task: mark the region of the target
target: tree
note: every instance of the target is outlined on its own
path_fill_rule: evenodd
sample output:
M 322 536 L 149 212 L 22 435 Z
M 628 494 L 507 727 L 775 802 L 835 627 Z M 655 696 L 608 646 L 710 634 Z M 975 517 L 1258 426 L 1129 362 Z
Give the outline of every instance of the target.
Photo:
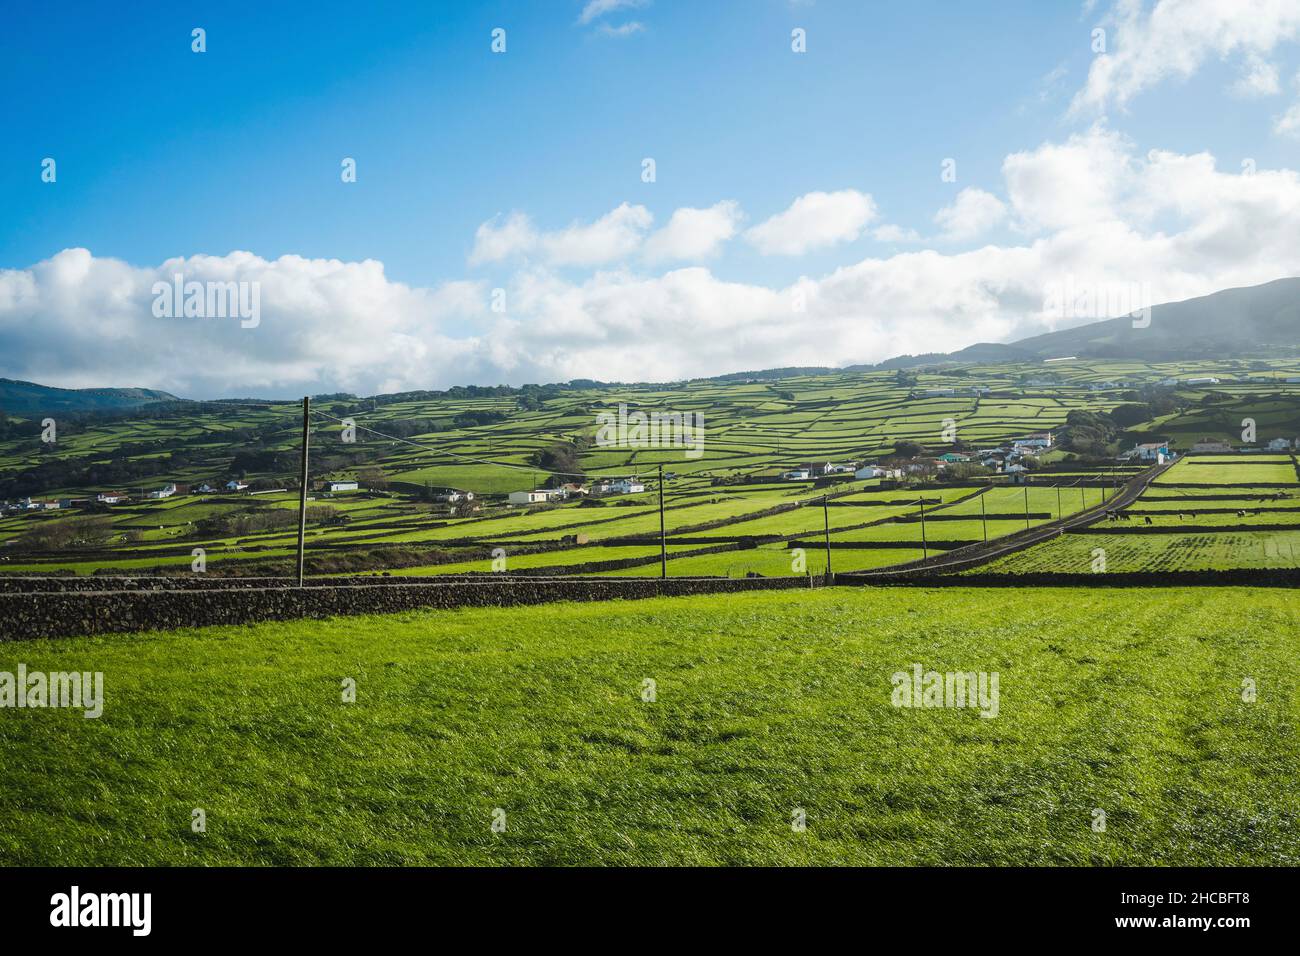
M 358 473 L 358 481 L 370 491 L 378 492 L 388 490 L 388 479 L 382 470 L 376 467 L 362 468 Z

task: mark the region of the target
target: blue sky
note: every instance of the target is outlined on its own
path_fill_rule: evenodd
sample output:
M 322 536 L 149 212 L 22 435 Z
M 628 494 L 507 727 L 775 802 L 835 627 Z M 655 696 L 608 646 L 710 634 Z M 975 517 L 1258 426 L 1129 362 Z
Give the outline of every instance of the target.
M 1152 7 L 1061 2 L 655 2 L 621 5 L 581 22 L 586 2 L 511 3 L 10 4 L 0 51 L 6 134 L 0 142 L 0 268 L 22 273 L 72 248 L 143 271 L 172 259 L 246 252 L 271 264 L 284 257 L 382 263 L 384 282 L 466 300 L 498 286 L 529 307 L 500 318 L 447 302 L 380 334 L 418 337 L 427 357 L 451 349 L 461 360 L 420 380 L 359 369 L 331 378 L 325 355 L 284 352 L 285 343 L 338 324 L 293 306 L 277 328 L 274 295 L 260 337 L 220 340 L 246 357 L 224 378 L 208 370 L 158 375 L 158 367 L 82 366 L 58 356 L 23 362 L 15 349 L 41 355 L 12 323 L 58 307 L 55 294 L 7 323 L 0 296 L 0 374 L 86 383 L 293 390 L 306 381 L 368 388 L 450 384 L 454 371 L 503 380 L 592 375 L 641 344 L 633 338 L 584 355 L 575 345 L 610 323 L 586 304 L 554 305 L 592 291 L 593 275 L 617 270 L 625 292 L 681 269 L 704 270 L 716 285 L 777 292 L 848 269 L 896 271 L 916 256 L 956 257 L 988 246 L 1025 251 L 1080 222 L 1036 215 L 1006 178 L 1006 157 L 1081 138 L 1085 154 L 1122 140 L 1125 165 L 1148 163 L 1148 151 L 1213 155 L 1219 173 L 1237 173 L 1244 156 L 1266 171 L 1295 168 L 1300 140 L 1278 131 L 1297 69 L 1294 27 L 1286 17 L 1262 40 L 1239 19 L 1200 38 L 1209 48 L 1190 71 L 1175 63 L 1147 77 L 1135 52 L 1128 63 L 1129 91 L 1118 95 L 1124 69 L 1090 108 L 1070 110 L 1097 64 L 1090 31 L 1106 23 L 1111 51 L 1148 43 L 1147 58 L 1171 49 Z M 734 202 L 734 233 L 696 260 L 547 260 L 544 239 L 494 259 L 474 255 L 478 227 L 521 214 L 537 235 L 595 222 L 624 203 L 648 213 L 645 237 L 681 209 L 705 209 Z M 744 233 L 811 193 L 870 196 L 870 219 L 832 240 L 773 255 Z M 878 359 L 944 332 L 935 328 L 912 336 L 864 306 L 837 310 L 835 320 L 875 325 L 879 349 L 857 338 L 838 353 L 799 354 L 829 364 Z M 1176 263 L 1149 262 L 1139 280 L 1181 293 L 1253 273 L 1251 263 L 1195 264 L 1202 251 Z M 769 352 L 708 347 L 709 365 L 664 356 L 649 369 L 662 378 L 774 363 L 791 349 L 775 343 Z M 1105 209 L 1148 239 L 1190 228 L 1185 201 L 1165 195 L 1138 224 L 1123 210 L 1144 200 L 1128 191 Z M 934 217 L 969 187 L 1001 205 L 963 238 L 942 238 Z M 973 339 L 1042 331 L 1015 294 L 966 324 Z M 1233 90 L 1258 62 L 1275 78 L 1262 94 Z M 705 309 L 717 294 L 672 292 L 665 309 Z M 900 322 L 929 320 L 937 304 L 902 302 Z M 923 277 L 894 277 L 874 297 L 899 295 Z M 356 158 L 357 183 L 340 182 L 342 158 Z M 57 159 L 57 183 L 40 181 L 44 157 Z M 807 30 L 807 53 L 792 53 L 790 31 Z M 507 30 L 507 52 L 492 54 L 490 32 Z M 192 28 L 206 29 L 207 52 L 191 52 Z M 941 182 L 940 163 L 956 159 L 957 182 Z M 657 162 L 656 182 L 641 182 L 642 158 Z M 1255 262 L 1263 279 L 1294 262 Z M 958 314 L 975 308 L 963 290 L 952 290 Z M 502 359 L 501 342 L 525 339 L 529 345 Z M 1001 265 L 993 279 L 970 276 L 967 283 L 1007 285 Z M 648 310 L 629 325 L 643 330 L 659 319 Z M 623 376 L 640 363 L 613 362 Z M 771 330 L 759 315 L 748 331 Z

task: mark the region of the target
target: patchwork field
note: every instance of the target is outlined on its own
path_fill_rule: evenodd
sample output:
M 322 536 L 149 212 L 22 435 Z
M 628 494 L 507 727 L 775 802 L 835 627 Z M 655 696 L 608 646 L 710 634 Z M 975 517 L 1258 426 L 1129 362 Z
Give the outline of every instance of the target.
M 542 567 L 584 571 L 584 565 L 642 555 L 656 546 L 659 529 L 657 466 L 664 465 L 665 529 L 671 538 L 669 574 L 791 574 L 790 543 L 810 545 L 829 528 L 849 568 L 871 568 L 1033 527 L 1093 506 L 1148 465 L 1115 459 L 1114 452 L 1154 435 L 1239 440 L 1227 426 L 1253 416 L 1263 441 L 1300 433 L 1300 386 L 1293 361 L 1164 363 L 1090 362 L 855 371 L 760 380 L 724 379 L 662 385 L 556 385 L 518 389 L 476 388 L 360 399 L 338 395 L 315 400 L 310 479 L 360 479 L 361 492 L 310 491 L 307 521 L 307 572 L 318 575 L 376 570 L 455 574 L 481 570 L 499 550 L 510 572 Z M 176 403 L 125 417 L 68 421 L 53 446 L 27 431 L 0 441 L 0 498 L 72 499 L 72 508 L 0 516 L 0 573 L 190 572 L 198 548 L 208 574 L 289 574 L 294 566 L 301 411 L 294 402 Z M 1188 457 L 1166 472 L 1131 515 L 1160 528 L 1285 524 L 1296 516 L 1284 507 L 1297 478 L 1290 455 L 1262 454 Z M 696 455 L 679 448 L 598 445 L 596 417 L 621 409 L 701 415 L 704 440 Z M 577 477 L 639 477 L 648 490 L 584 505 L 510 506 L 505 494 Z M 925 462 L 943 453 L 969 459 L 941 472 L 928 465 L 885 488 L 879 479 L 782 480 L 796 466 L 888 460 Z M 1043 430 L 1067 439 L 1035 457 L 1028 492 L 977 463 L 986 449 Z M 147 498 L 165 482 L 223 488 L 229 478 L 251 484 L 248 490 Z M 1198 375 L 1219 378 L 1215 392 L 1159 384 Z M 98 507 L 77 496 L 130 491 L 130 502 Z M 474 493 L 474 505 L 454 508 L 435 497 L 452 489 Z M 1151 418 L 1127 428 L 1104 416 L 1138 408 Z M 723 555 L 691 555 L 692 550 L 732 541 L 738 549 Z M 343 418 L 357 423 L 356 442 L 344 441 Z M 1109 445 L 1089 444 L 1098 427 L 1108 430 Z M 658 574 L 655 563 L 617 573 Z M 1085 441 L 1069 445 L 1070 429 L 1083 429 Z
M 1255 589 L 1073 590 L 840 589 L 416 614 L 0 645 L 0 669 L 102 671 L 105 706 L 98 720 L 67 710 L 9 710 L 0 725 L 0 863 L 13 865 L 124 864 L 803 864 L 1294 865 L 1300 861 L 1300 792 L 1296 788 L 1300 607 L 1287 592 Z M 893 674 L 923 669 L 999 674 L 997 717 L 973 709 L 893 707 Z M 356 680 L 356 703 L 340 700 L 345 677 Z M 206 833 L 191 832 L 193 810 L 206 813 Z M 1247 678 L 1259 688 L 1256 700 L 1242 700 Z M 1092 830 L 1097 810 L 1105 813 L 1105 833 Z M 806 832 L 791 826 L 802 810 Z

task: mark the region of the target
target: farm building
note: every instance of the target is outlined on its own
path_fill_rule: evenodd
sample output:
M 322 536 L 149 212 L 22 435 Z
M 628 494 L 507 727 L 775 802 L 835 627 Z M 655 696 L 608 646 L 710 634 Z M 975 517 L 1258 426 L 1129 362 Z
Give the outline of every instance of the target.
M 357 491 L 359 486 L 357 481 L 353 480 L 341 480 L 337 481 L 329 481 L 326 485 L 326 490 L 331 493 L 353 491 Z
M 247 483 L 232 479 L 225 484 L 225 490 L 230 491 L 239 491 L 247 489 L 249 487 Z
M 169 483 L 159 489 L 148 492 L 147 497 L 151 499 L 162 499 L 174 496 L 177 492 L 177 486 L 173 483 Z
M 610 493 L 615 494 L 628 494 L 645 492 L 645 485 L 637 479 L 627 478 L 616 480 L 610 483 Z
M 1191 447 L 1191 451 L 1197 453 L 1215 453 L 1219 454 L 1232 453 L 1236 451 L 1230 444 L 1222 441 L 1207 438 L 1203 438 Z
M 508 501 L 511 505 L 523 505 L 545 503 L 562 496 L 562 492 L 558 489 L 535 489 L 530 491 L 523 491 L 509 492 Z
M 1152 461 L 1162 463 L 1170 454 L 1167 442 L 1139 443 L 1130 451 L 1126 457 Z
M 462 502 L 470 502 L 474 500 L 474 493 L 470 491 L 463 491 L 455 489 L 447 489 L 433 496 L 433 500 L 437 502 L 454 504 Z
M 1284 438 L 1275 438 L 1270 440 L 1267 446 L 1267 450 L 1272 451 L 1286 451 L 1293 447 L 1293 442 Z

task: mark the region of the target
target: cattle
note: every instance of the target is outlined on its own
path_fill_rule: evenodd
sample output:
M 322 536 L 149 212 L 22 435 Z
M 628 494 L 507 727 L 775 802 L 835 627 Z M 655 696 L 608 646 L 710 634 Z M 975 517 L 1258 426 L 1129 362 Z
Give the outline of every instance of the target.
M 1146 525 L 1151 525 L 1153 524 L 1151 516 L 1144 516 L 1144 520 Z

